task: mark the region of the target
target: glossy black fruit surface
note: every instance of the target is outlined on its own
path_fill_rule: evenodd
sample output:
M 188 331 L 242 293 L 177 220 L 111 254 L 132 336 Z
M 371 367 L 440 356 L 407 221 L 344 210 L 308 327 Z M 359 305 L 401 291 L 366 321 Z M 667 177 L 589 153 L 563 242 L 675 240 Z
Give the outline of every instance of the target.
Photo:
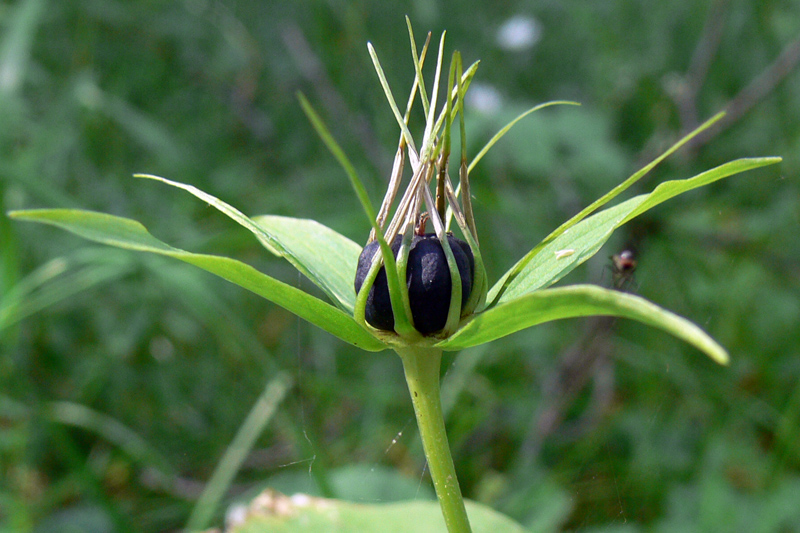
M 439 240 L 434 233 L 413 237 L 408 259 L 406 277 L 411 311 L 415 329 L 424 335 L 435 333 L 443 329 L 447 320 L 452 287 L 450 273 L 445 254 Z M 378 329 L 389 331 L 394 330 L 394 323 L 385 271 L 382 266 L 368 295 L 365 313 L 366 322 Z M 463 309 L 470 295 L 474 276 L 474 259 L 469 244 L 448 234 L 448 242 L 455 258 L 461 280 L 462 291 L 461 308 Z M 368 273 L 373 257 L 380 249 L 376 240 L 366 246 L 359 257 L 355 282 L 356 293 L 360 289 Z M 397 236 L 390 245 L 396 258 L 402 241 L 401 236 Z

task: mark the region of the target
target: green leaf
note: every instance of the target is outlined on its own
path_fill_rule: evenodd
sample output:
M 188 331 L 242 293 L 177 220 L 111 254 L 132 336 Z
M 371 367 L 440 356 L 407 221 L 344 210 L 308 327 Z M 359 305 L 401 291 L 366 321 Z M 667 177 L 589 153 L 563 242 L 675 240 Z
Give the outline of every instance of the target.
M 436 496 L 432 486 L 424 483 L 420 484 L 419 476 L 411 476 L 395 467 L 373 463 L 351 463 L 330 470 L 330 479 L 334 492 L 339 499 L 353 502 L 366 503 L 381 503 L 400 502 L 406 500 L 428 500 L 435 501 Z M 307 485 L 309 478 L 307 473 L 297 470 L 295 474 L 304 476 Z
M 367 351 L 381 351 L 386 346 L 355 322 L 353 318 L 341 310 L 298 289 L 266 275 L 239 261 L 227 257 L 190 253 L 170 246 L 155 238 L 138 221 L 90 211 L 62 209 L 43 209 L 38 210 L 14 211 L 8 214 L 13 218 L 44 223 L 59 227 L 89 240 L 122 248 L 154 253 L 175 258 L 196 266 L 230 281 L 271 301 L 343 340 Z
M 385 504 L 360 504 L 312 497 L 302 494 L 289 497 L 268 489 L 254 499 L 248 508 L 243 522 L 232 526 L 228 531 L 232 533 L 326 533 L 334 531 L 338 533 L 367 533 L 446 532 L 445 526 L 439 506 L 435 501 L 413 501 Z M 488 507 L 471 501 L 465 501 L 473 533 L 522 533 L 526 531 L 523 527 Z
M 502 293 L 497 300 L 497 305 L 506 302 L 553 284 L 595 254 L 632 210 L 636 209 L 645 199 L 647 195 L 641 195 L 599 213 L 581 222 L 539 250 L 516 277 L 508 279 Z M 499 281 L 491 290 L 488 297 L 490 301 L 495 299 L 501 286 Z
M 779 162 L 779 157 L 737 159 L 687 179 L 663 182 L 648 194 L 637 196 L 616 206 L 600 212 L 580 222 L 549 242 L 537 245 L 532 256 L 528 254 L 502 277 L 489 292 L 487 301 L 499 303 L 507 302 L 537 289 L 553 284 L 596 253 L 615 230 L 635 217 L 677 195 L 745 171 Z M 521 261 L 526 261 L 524 267 L 520 268 Z
M 248 217 L 232 206 L 217 198 L 193 186 L 151 175 L 137 173 L 136 177 L 155 180 L 186 191 L 204 201 L 253 233 L 270 252 L 289 261 L 292 265 L 326 293 L 336 305 L 352 314 L 355 300 L 353 284 L 357 260 L 361 250 L 360 246 L 329 228 L 313 220 L 278 217 L 260 217 L 259 221 Z M 342 284 L 342 280 L 349 278 L 349 284 Z
M 623 224 L 642 213 L 663 202 L 692 189 L 712 183 L 718 180 L 750 170 L 782 162 L 782 157 L 762 157 L 760 158 L 745 158 L 732 161 L 709 170 L 688 179 L 663 182 L 650 193 L 644 203 L 631 213 L 622 223 Z
M 496 306 L 482 313 L 475 315 L 454 334 L 436 346 L 449 350 L 457 350 L 485 343 L 535 325 L 559 319 L 594 315 L 615 316 L 629 318 L 663 330 L 696 347 L 720 364 L 728 364 L 728 354 L 724 349 L 696 325 L 640 297 L 591 285 L 575 285 L 566 287 L 536 291 Z
M 280 242 L 284 251 L 273 249 L 271 242 L 258 236 L 260 242 L 272 252 L 280 256 L 290 252 L 293 265 L 295 261 L 304 265 L 307 271 L 306 276 L 329 295 L 333 301 L 352 315 L 355 302 L 354 282 L 357 263 L 362 247 L 348 238 L 320 223 L 310 219 L 302 219 L 272 215 L 252 217 L 256 223 L 273 237 L 274 241 Z
M 543 247 L 554 240 L 620 194 L 640 179 L 661 162 L 693 138 L 722 118 L 726 114 L 722 111 L 685 136 L 654 160 L 585 208 L 557 228 L 529 252 L 508 271 L 499 282 L 501 287 L 505 284 L 506 278 L 515 278 L 519 273 Z M 494 299 L 488 298 L 489 305 L 494 304 Z

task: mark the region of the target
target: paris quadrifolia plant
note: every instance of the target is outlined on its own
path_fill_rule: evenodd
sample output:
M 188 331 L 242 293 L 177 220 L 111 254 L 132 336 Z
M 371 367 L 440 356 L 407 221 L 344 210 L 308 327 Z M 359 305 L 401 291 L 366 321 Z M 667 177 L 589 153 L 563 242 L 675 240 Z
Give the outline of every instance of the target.
M 737 159 L 687 179 L 663 182 L 649 193 L 639 195 L 603 210 L 599 210 L 687 142 L 721 118 L 718 114 L 678 141 L 663 154 L 555 229 L 490 286 L 480 253 L 480 236 L 473 214 L 470 173 L 486 153 L 518 120 L 544 107 L 573 102 L 547 102 L 530 109 L 503 128 L 470 160 L 466 150 L 465 97 L 478 68 L 478 62 L 464 69 L 460 54 L 454 51 L 445 67 L 444 33 L 439 41 L 432 85 L 427 87 L 422 73 L 432 38 L 418 48 L 409 22 L 413 83 L 404 110 L 398 106 L 372 44 L 367 46 L 379 80 L 398 125 L 399 140 L 385 197 L 376 212 L 355 169 L 303 94 L 298 100 L 317 133 L 344 169 L 372 227 L 364 247 L 314 220 L 268 215 L 251 218 L 217 198 L 189 185 L 150 175 L 136 175 L 180 188 L 213 206 L 252 232 L 268 251 L 287 260 L 325 293 L 327 302 L 231 258 L 187 252 L 162 243 L 134 220 L 84 210 L 48 209 L 13 211 L 10 217 L 54 225 L 94 241 L 128 249 L 156 253 L 193 264 L 266 298 L 344 341 L 368 352 L 394 350 L 402 361 L 428 465 L 448 532 L 471 531 L 448 444 L 440 402 L 439 385 L 442 353 L 483 344 L 538 324 L 563 318 L 603 315 L 630 318 L 663 330 L 688 343 L 722 365 L 729 360 L 725 350 L 696 325 L 640 297 L 588 284 L 552 287 L 559 280 L 597 252 L 615 230 L 638 215 L 679 194 L 747 170 L 779 162 L 779 157 Z M 421 106 L 425 128 L 416 139 L 409 128 L 409 116 Z M 454 152 L 451 145 L 456 136 L 461 144 Z

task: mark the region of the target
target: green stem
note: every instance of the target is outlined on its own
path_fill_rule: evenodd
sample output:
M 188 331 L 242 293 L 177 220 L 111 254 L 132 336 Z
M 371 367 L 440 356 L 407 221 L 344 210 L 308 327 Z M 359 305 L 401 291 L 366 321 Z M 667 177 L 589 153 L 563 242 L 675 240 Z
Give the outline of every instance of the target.
M 446 433 L 440 396 L 439 379 L 442 352 L 440 349 L 425 347 L 395 348 L 402 359 L 407 383 L 409 388 L 428 465 L 447 528 L 449 533 L 467 533 L 471 531 L 463 500 L 452 459 Z

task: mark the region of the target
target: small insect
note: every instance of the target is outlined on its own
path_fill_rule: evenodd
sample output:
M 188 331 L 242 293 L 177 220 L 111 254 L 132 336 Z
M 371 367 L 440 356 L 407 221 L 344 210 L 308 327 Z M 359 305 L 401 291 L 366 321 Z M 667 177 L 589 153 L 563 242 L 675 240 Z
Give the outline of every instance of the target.
M 634 252 L 630 250 L 626 250 L 614 255 L 611 258 L 613 262 L 615 271 L 621 273 L 633 273 L 637 265 Z
M 560 250 L 555 252 L 556 259 L 559 259 L 571 256 L 575 253 L 575 249 L 563 249 L 565 250 Z
M 616 289 L 626 291 L 630 289 L 632 285 L 635 285 L 633 274 L 637 266 L 636 254 L 631 249 L 626 249 L 619 253 L 611 256 L 612 266 L 613 284 Z

